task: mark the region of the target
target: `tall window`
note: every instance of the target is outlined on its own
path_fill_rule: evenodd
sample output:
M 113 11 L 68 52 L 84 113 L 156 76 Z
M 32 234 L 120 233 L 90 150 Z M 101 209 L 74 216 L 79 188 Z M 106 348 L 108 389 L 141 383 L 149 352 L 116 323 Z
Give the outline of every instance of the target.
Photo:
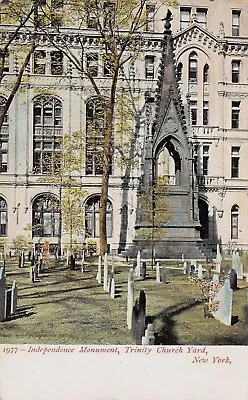
M 205 64 L 203 70 L 203 83 L 208 83 L 209 81 L 209 65 L 207 64 Z
M 207 9 L 203 8 L 197 8 L 196 11 L 196 20 L 198 24 L 204 28 L 206 28 L 207 22 Z
M 196 52 L 191 52 L 189 56 L 189 82 L 196 83 L 197 81 L 197 69 L 198 65 L 197 56 Z
M 180 7 L 180 30 L 184 29 L 188 27 L 190 23 L 190 20 L 191 8 L 187 7 Z
M 146 5 L 146 19 L 145 30 L 148 31 L 153 32 L 154 30 L 154 23 L 155 9 L 155 5 Z
M 154 77 L 154 56 L 150 55 L 147 55 L 145 58 L 145 77 L 148 79 L 153 79 Z
M 180 61 L 177 67 L 177 77 L 178 81 L 181 81 L 182 80 L 183 66 L 183 65 Z
M 237 129 L 239 128 L 239 124 L 240 106 L 240 101 L 232 101 L 232 107 L 231 122 L 231 126 L 233 129 Z
M 209 145 L 203 145 L 203 169 L 202 171 L 203 175 L 208 175 L 209 171 L 208 173 L 209 163 Z
M 235 83 L 239 83 L 240 79 L 240 61 L 238 60 L 233 60 L 232 63 L 232 82 Z
M 59 200 L 53 195 L 49 194 L 45 194 L 37 197 L 33 203 L 32 212 L 32 220 L 33 236 L 44 237 L 55 237 L 59 235 L 60 229 L 60 209 Z
M 95 237 L 93 238 L 99 237 L 99 216 L 100 200 L 100 196 L 97 195 L 92 197 L 86 202 L 85 211 L 85 219 L 86 235 L 89 237 Z M 106 223 L 107 233 L 107 237 L 111 237 L 112 235 L 112 227 L 113 223 L 112 221 L 113 215 L 112 204 L 108 199 L 107 206 Z
M 44 50 L 37 50 L 34 52 L 33 61 L 33 70 L 34 74 L 46 75 L 62 75 L 63 73 L 63 54 L 62 52 L 57 50 L 49 52 Z
M 94 77 L 96 77 L 98 74 L 98 54 L 94 53 L 88 53 L 86 56 L 86 64 L 87 72 Z
M 209 123 L 209 103 L 208 101 L 204 101 L 203 104 L 203 125 L 208 125 Z
M 231 178 L 238 178 L 239 176 L 239 169 L 240 151 L 240 147 L 234 146 L 231 149 Z
M 239 233 L 239 208 L 237 204 L 236 204 L 232 206 L 231 211 L 231 239 L 238 239 Z
M 232 36 L 240 36 L 240 14 L 241 14 L 240 10 L 232 10 Z
M 0 172 L 7 172 L 8 168 L 8 157 L 9 137 L 9 132 L 8 115 L 6 112 L 4 116 L 3 125 L 0 134 Z M 0 112 L 3 112 L 3 109 L 6 104 L 6 100 L 4 97 L 0 96 Z
M 106 127 L 105 114 L 104 108 L 102 104 L 98 99 L 94 98 L 89 101 L 86 106 L 86 174 L 90 174 L 97 175 L 102 174 L 103 170 L 103 163 L 104 141 L 105 131 Z M 110 169 L 110 175 L 112 172 L 112 156 L 109 161 Z
M 7 203 L 3 197 L 0 197 L 0 236 L 6 236 L 7 234 Z
M 47 96 L 42 96 L 35 100 L 34 104 L 33 127 L 34 131 L 33 140 L 33 167 L 34 173 L 45 174 L 51 174 L 59 170 L 60 166 L 61 152 L 62 128 L 62 105 L 61 101 L 53 97 Z
M 197 101 L 193 100 L 191 101 L 190 102 L 190 111 L 191 121 L 191 125 L 197 125 L 197 113 L 198 115 Z

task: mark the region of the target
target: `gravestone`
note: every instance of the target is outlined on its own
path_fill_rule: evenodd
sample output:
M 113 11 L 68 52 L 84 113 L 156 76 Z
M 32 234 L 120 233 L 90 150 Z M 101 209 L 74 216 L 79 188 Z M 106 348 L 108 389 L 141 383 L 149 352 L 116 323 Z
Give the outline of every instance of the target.
M 19 253 L 18 260 L 18 267 L 21 268 L 22 266 L 22 258 L 20 254 Z
M 0 268 L 0 321 L 3 321 L 5 316 L 5 300 L 6 282 L 6 277 L 3 268 Z
M 75 270 L 76 262 L 75 263 L 76 259 L 75 261 L 75 256 L 71 254 L 70 257 L 70 268 L 71 270 Z
M 144 336 L 145 324 L 146 301 L 146 297 L 145 293 L 142 289 L 140 292 L 139 299 L 136 299 L 135 306 L 133 307 L 132 320 L 132 331 L 134 340 L 136 345 L 142 344 L 142 337 Z
M 215 271 L 213 274 L 213 275 L 212 279 L 213 283 L 219 283 L 219 274 Z
M 14 281 L 11 289 L 12 290 L 11 299 L 11 312 L 12 316 L 16 311 L 17 307 L 17 302 L 18 290 L 17 286 L 16 281 Z
M 156 262 L 156 282 L 160 283 L 161 282 L 160 269 L 159 262 Z
M 167 284 L 167 273 L 165 269 L 163 267 L 161 275 L 161 279 L 162 283 Z
M 231 269 L 229 278 L 230 282 L 230 289 L 235 290 L 238 288 L 237 283 L 237 271 L 236 273 L 235 269 Z
M 114 274 L 111 280 L 111 284 L 110 293 L 112 299 L 116 298 L 115 297 L 115 283 Z
M 140 277 L 141 269 L 141 253 L 142 252 L 138 251 L 137 258 L 137 263 L 135 273 L 136 271 L 136 276 Z
M 226 325 L 231 326 L 232 316 L 232 309 L 233 291 L 234 290 L 230 289 L 230 285 L 228 279 L 226 279 L 224 284 L 216 294 L 214 297 L 214 302 L 215 300 L 218 304 L 218 310 L 213 312 L 213 316 L 222 323 Z
M 98 260 L 98 270 L 96 278 L 99 284 L 101 284 L 101 271 L 102 263 L 102 259 L 101 255 L 99 255 Z
M 198 267 L 198 272 L 197 270 L 198 275 L 198 279 L 202 279 L 203 275 L 203 269 L 201 264 L 199 264 Z
M 181 257 L 183 264 L 185 260 L 184 258 L 184 254 L 182 254 L 182 259 Z
M 216 269 L 215 267 L 216 271 L 216 272 L 220 273 L 221 268 L 222 258 L 220 250 L 220 247 L 218 243 L 217 246 L 217 250 L 215 263 Z
M 185 274 L 186 276 L 187 272 L 187 261 L 184 261 L 182 269 L 183 270 L 183 274 Z
M 146 263 L 144 260 L 141 264 L 141 276 L 144 281 L 146 278 Z
M 104 258 L 104 291 L 107 292 L 108 290 L 108 258 L 107 253 L 105 253 Z
M 32 283 L 36 282 L 35 281 L 35 266 L 30 266 L 30 278 Z
M 114 278 L 114 274 L 113 271 L 110 271 L 108 279 L 108 293 L 111 294 L 112 279 Z
M 22 251 L 21 256 L 21 268 L 24 268 L 25 266 L 25 256 L 24 251 Z
M 190 275 L 194 275 L 195 271 L 195 266 L 196 265 L 192 264 L 190 266 Z
M 131 329 L 132 327 L 132 315 L 134 296 L 134 284 L 133 269 L 130 269 L 129 271 L 128 278 L 128 282 L 127 301 L 127 323 L 128 329 Z
M 9 288 L 5 290 L 5 302 L 4 319 L 6 320 L 10 317 L 11 313 L 11 302 L 12 290 L 13 289 Z
M 142 338 L 142 345 L 154 345 L 155 339 L 154 333 L 154 329 L 153 324 L 148 324 L 146 330 L 145 329 L 145 334 Z
M 234 251 L 232 255 L 232 270 L 233 268 L 236 272 L 237 274 L 237 279 L 243 279 L 243 273 L 241 264 L 240 260 L 239 253 Z

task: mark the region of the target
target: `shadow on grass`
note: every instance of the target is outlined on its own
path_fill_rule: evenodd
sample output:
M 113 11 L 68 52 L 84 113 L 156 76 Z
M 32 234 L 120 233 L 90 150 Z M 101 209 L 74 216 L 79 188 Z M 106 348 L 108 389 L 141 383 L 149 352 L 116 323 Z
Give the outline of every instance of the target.
M 19 319 L 24 318 L 37 314 L 37 312 L 29 311 L 26 310 L 30 310 L 34 308 L 33 306 L 25 306 L 27 307 L 22 307 L 18 308 L 15 314 L 8 317 L 5 321 L 6 322 L 10 322 Z
M 39 298 L 54 295 L 73 292 L 78 291 L 82 291 L 82 292 L 87 289 L 91 289 L 99 287 L 96 285 L 92 285 L 94 286 L 81 287 L 69 289 L 57 290 L 54 291 L 52 290 L 40 293 L 41 292 L 37 292 L 28 294 L 22 294 L 18 297 L 21 299 L 28 298 Z
M 153 323 L 158 320 L 162 322 L 162 326 L 159 331 L 160 332 L 155 333 L 155 345 L 174 345 L 178 344 L 178 339 L 177 335 L 175 331 L 176 326 L 176 322 L 173 320 L 173 316 L 177 315 L 184 311 L 196 306 L 202 302 L 201 297 L 196 299 L 191 299 L 185 302 L 181 303 L 168 307 L 158 314 L 154 316 L 147 316 L 146 323 Z

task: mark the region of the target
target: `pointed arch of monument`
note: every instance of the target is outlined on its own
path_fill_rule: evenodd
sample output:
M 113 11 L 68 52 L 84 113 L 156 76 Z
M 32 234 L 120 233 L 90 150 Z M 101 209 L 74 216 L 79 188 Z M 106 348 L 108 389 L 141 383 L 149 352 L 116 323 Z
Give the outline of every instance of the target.
M 167 179 L 169 185 L 179 185 L 181 182 L 181 172 L 182 166 L 180 152 L 179 148 L 183 149 L 182 148 L 182 144 L 172 135 L 168 135 L 161 140 L 158 144 L 155 150 L 155 179 L 162 177 Z

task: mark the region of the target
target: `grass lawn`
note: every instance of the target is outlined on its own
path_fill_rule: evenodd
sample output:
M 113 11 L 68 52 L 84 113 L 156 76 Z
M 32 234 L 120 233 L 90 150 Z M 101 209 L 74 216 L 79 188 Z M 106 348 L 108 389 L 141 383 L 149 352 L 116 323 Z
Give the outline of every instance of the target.
M 72 271 L 66 267 L 64 262 L 56 263 L 51 261 L 39 276 L 39 281 L 32 284 L 29 275 L 29 262 L 24 269 L 18 268 L 16 259 L 7 260 L 6 274 L 8 286 L 12 284 L 15 279 L 18 286 L 18 307 L 16 315 L 9 320 L 0 323 L 0 343 L 67 344 L 133 344 L 133 338 L 126 325 L 127 297 L 127 283 L 128 273 L 131 263 L 120 262 L 115 265 L 116 296 L 114 300 L 103 291 L 103 284 L 99 285 L 96 279 L 97 265 L 92 262 L 87 264 L 83 274 L 80 268 Z M 239 289 L 233 292 L 233 318 L 234 322 L 232 326 L 226 326 L 213 318 L 204 318 L 203 304 L 198 301 L 201 295 L 200 290 L 194 283 L 189 282 L 188 277 L 183 274 L 181 269 L 167 268 L 167 284 L 157 283 L 155 270 L 148 266 L 145 282 L 135 276 L 135 299 L 139 294 L 140 289 L 146 292 L 147 309 L 146 314 L 148 319 L 153 321 L 158 343 L 169 344 L 248 345 L 247 318 L 245 311 L 247 304 L 247 290 L 248 284 L 244 281 L 238 281 Z

